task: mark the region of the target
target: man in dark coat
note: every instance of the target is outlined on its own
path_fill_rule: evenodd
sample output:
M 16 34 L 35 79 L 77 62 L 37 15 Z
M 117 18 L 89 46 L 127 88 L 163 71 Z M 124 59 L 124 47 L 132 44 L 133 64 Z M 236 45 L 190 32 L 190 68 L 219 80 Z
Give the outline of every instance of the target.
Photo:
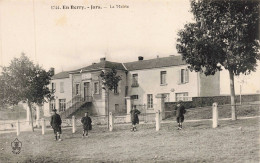
M 91 124 L 92 122 L 91 118 L 88 116 L 88 112 L 86 112 L 84 117 L 82 117 L 81 122 L 83 125 L 83 133 L 82 137 L 84 137 L 84 134 L 87 138 L 88 134 L 88 131 L 92 129 L 92 124 Z
M 135 106 L 131 108 L 133 109 L 130 111 L 131 116 L 131 120 L 132 124 L 133 127 L 131 131 L 137 131 L 136 124 L 139 124 L 139 121 L 138 114 L 142 113 L 140 111 L 136 109 L 136 106 Z
M 58 111 L 55 109 L 53 110 L 54 114 L 51 116 L 51 120 L 50 124 L 52 127 L 54 131 L 55 139 L 56 141 L 59 137 L 59 141 L 63 140 L 60 138 L 61 132 L 62 134 L 61 128 L 61 124 L 62 122 L 59 114 L 55 113 Z
M 186 112 L 185 108 L 182 103 L 183 102 L 178 102 L 176 108 L 176 118 L 178 125 L 178 130 L 182 129 L 182 124 L 184 121 L 184 115 Z

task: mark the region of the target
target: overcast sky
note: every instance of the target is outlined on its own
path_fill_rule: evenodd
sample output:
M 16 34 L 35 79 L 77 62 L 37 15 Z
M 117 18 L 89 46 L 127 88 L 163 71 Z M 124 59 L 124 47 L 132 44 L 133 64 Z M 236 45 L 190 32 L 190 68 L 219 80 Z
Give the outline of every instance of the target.
M 7 66 L 14 57 L 19 57 L 23 51 L 32 60 L 39 63 L 43 68 L 48 69 L 53 66 L 56 72 L 72 70 L 88 65 L 94 62 L 99 62 L 100 57 L 105 57 L 111 61 L 122 62 L 135 61 L 139 55 L 147 59 L 155 58 L 158 54 L 161 57 L 172 55 L 177 55 L 175 44 L 176 46 L 177 31 L 184 27 L 185 23 L 192 21 L 192 16 L 190 12 L 189 0 L 102 0 L 34 0 L 34 4 L 32 0 L 0 0 L 0 41 L 1 65 Z M 63 5 L 69 6 L 73 5 L 75 6 L 79 5 L 87 7 L 91 5 L 97 5 L 103 7 L 103 9 L 90 10 L 62 9 L 56 10 L 51 8 L 51 6 L 59 6 L 62 8 Z M 227 73 L 223 73 L 222 77 L 222 93 L 229 93 L 229 83 Z M 110 8 L 110 5 L 126 5 L 130 8 Z M 249 89 L 255 92 L 255 87 L 260 85 L 250 83 Z M 252 75 L 259 81 L 260 73 L 256 73 Z

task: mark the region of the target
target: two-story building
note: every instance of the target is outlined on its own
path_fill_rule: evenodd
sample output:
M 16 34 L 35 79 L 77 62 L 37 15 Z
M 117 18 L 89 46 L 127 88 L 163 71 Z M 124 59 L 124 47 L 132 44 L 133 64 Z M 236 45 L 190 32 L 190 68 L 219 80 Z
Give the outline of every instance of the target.
M 162 94 L 166 97 L 164 102 L 185 101 L 190 101 L 192 97 L 211 96 L 215 96 L 220 94 L 220 82 L 219 71 L 213 76 L 206 76 L 202 73 L 196 72 L 192 72 L 188 69 L 188 65 L 182 60 L 181 56 L 170 56 L 168 57 L 158 58 L 147 60 L 143 60 L 143 57 L 139 57 L 138 61 L 125 63 L 124 64 L 128 72 L 128 76 L 127 77 L 128 81 L 129 95 L 131 97 L 133 105 L 143 105 L 147 106 L 147 110 L 153 111 L 156 107 L 156 95 Z
M 83 106 L 92 114 L 103 115 L 107 115 L 108 111 L 113 112 L 123 112 L 125 109 L 125 93 L 126 77 L 127 73 L 122 63 L 118 63 L 114 62 L 106 61 L 105 58 L 101 58 L 99 63 L 94 63 L 89 66 L 67 72 L 62 72 L 54 75 L 51 82 L 50 87 L 54 94 L 54 100 L 50 101 L 44 105 L 45 115 L 49 117 L 51 110 L 55 108 L 60 113 L 62 117 L 66 117 L 78 109 Z M 117 75 L 121 75 L 121 80 L 118 85 L 117 89 L 111 91 L 107 91 L 101 81 L 100 75 L 102 71 L 105 72 L 113 68 L 114 67 L 117 71 Z
M 51 82 L 49 86 L 49 88 L 54 94 L 54 99 L 48 102 L 49 103 L 44 103 L 44 115 L 46 116 L 50 116 L 50 114 L 51 110 L 56 109 L 57 109 L 58 112 L 62 112 L 66 110 L 66 103 L 70 100 L 72 99 L 72 83 L 70 77 L 69 72 L 65 71 L 63 71 L 53 76 Z
M 154 59 L 144 60 L 143 57 L 138 57 L 138 60 L 133 62 L 121 63 L 106 61 L 106 58 L 101 58 L 99 63 L 93 63 L 92 65 L 68 72 L 62 72 L 54 75 L 51 85 L 55 90 L 55 100 L 45 105 L 48 109 L 44 109 L 49 111 L 54 108 L 61 112 L 69 112 L 71 115 L 72 106 L 75 105 L 73 112 L 80 106 L 86 104 L 87 109 L 93 114 L 102 115 L 107 115 L 108 111 L 116 112 L 122 112 L 126 113 L 126 98 L 131 97 L 131 105 L 141 105 L 145 106 L 148 112 L 154 112 L 157 104 L 156 97 L 157 95 L 164 94 L 166 98 L 164 99 L 166 102 L 183 101 L 188 101 L 192 99 L 192 97 L 211 96 L 215 96 L 220 94 L 220 77 L 219 72 L 212 76 L 206 76 L 199 72 L 191 72 L 188 68 L 188 64 L 184 62 L 180 56 L 160 57 Z M 107 92 L 102 84 L 100 76 L 101 73 L 112 69 L 112 66 L 116 68 L 118 75 L 120 75 L 122 79 L 119 83 L 117 90 L 109 91 Z M 78 105 L 75 104 L 76 99 L 80 99 L 81 103 Z M 62 104 L 66 102 L 65 106 Z

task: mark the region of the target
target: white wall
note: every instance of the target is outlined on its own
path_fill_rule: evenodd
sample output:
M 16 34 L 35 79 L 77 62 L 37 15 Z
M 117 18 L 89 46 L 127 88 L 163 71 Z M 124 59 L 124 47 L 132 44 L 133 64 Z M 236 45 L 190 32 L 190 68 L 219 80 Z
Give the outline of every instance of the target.
M 147 94 L 153 94 L 153 102 L 156 106 L 157 100 L 155 97 L 157 94 L 164 93 L 170 93 L 170 101 L 175 101 L 176 97 L 175 96 L 176 93 L 188 92 L 188 96 L 190 97 L 197 96 L 198 94 L 198 77 L 196 72 L 189 72 L 189 82 L 184 84 L 178 84 L 179 82 L 179 70 L 182 69 L 186 69 L 188 65 L 184 65 L 180 66 L 174 66 L 170 67 L 158 68 L 142 70 L 130 71 L 128 75 L 129 87 L 130 91 L 129 92 L 130 95 L 138 95 L 139 97 L 138 101 L 135 102 L 141 104 L 146 104 L 147 106 Z M 163 85 L 163 87 L 160 83 L 160 72 L 163 71 L 167 71 L 166 80 L 167 85 Z M 132 81 L 132 74 L 134 74 L 137 73 L 138 75 L 138 79 L 139 87 L 131 87 Z M 170 91 L 174 88 L 174 92 Z
M 54 94 L 56 105 L 56 109 L 59 110 L 59 99 L 66 99 L 66 103 L 72 99 L 72 82 L 71 78 L 66 78 L 62 79 L 59 79 L 51 80 L 51 82 L 49 86 L 50 91 L 51 89 L 51 83 L 56 83 L 56 90 Z M 45 102 L 43 108 L 45 117 L 46 116 L 50 116 L 50 111 L 49 104 L 50 106 L 49 102 Z M 64 84 L 64 91 L 62 94 L 60 91 L 60 82 L 63 82 Z

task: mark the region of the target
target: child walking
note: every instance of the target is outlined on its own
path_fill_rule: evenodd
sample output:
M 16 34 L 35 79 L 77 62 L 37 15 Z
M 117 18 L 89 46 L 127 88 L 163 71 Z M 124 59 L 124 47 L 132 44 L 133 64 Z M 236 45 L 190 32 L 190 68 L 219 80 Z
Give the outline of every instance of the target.
M 88 115 L 88 112 L 86 112 L 84 117 L 82 117 L 81 122 L 83 125 L 83 133 L 82 137 L 85 138 L 83 137 L 88 137 L 88 131 L 92 129 L 92 123 L 91 125 L 92 121 L 91 119 Z
M 57 110 L 55 109 L 53 109 L 54 114 L 51 116 L 51 120 L 50 124 L 52 127 L 54 131 L 55 139 L 56 140 L 62 141 L 60 140 L 62 140 L 60 136 L 62 132 L 61 129 L 61 125 L 62 121 L 59 114 L 57 114 Z
M 142 113 L 140 111 L 136 109 L 136 106 L 135 106 L 131 108 L 133 109 L 130 111 L 131 116 L 132 128 L 131 132 L 132 131 L 135 131 L 133 132 L 137 131 L 136 124 L 139 124 L 139 121 L 138 114 Z
M 182 124 L 184 121 L 184 115 L 186 112 L 185 108 L 182 104 L 181 102 L 178 102 L 176 109 L 176 120 L 178 124 L 178 130 L 181 130 L 182 128 Z

